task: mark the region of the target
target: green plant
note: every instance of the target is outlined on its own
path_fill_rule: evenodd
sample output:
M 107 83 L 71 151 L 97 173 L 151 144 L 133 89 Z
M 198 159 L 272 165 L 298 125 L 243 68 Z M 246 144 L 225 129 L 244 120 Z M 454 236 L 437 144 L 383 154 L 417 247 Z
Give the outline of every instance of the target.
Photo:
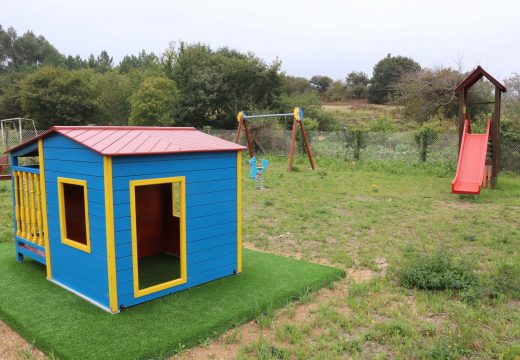
M 439 135 L 439 131 L 436 127 L 427 124 L 421 127 L 416 133 L 414 137 L 415 141 L 419 148 L 420 157 L 420 161 L 424 162 L 427 160 L 427 156 L 431 149 L 430 148 L 432 144 L 436 141 Z
M 452 255 L 444 251 L 439 251 L 431 255 L 427 255 L 419 256 L 412 260 L 401 268 L 398 273 L 401 285 L 408 288 L 415 288 L 425 290 L 462 290 L 477 285 L 478 279 L 473 270 L 466 264 L 455 260 Z

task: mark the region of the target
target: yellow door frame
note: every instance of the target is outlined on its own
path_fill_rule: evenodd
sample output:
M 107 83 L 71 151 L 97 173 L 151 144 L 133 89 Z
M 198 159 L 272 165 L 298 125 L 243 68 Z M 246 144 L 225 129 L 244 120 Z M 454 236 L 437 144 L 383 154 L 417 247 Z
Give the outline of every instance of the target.
M 134 180 L 130 181 L 130 201 L 131 223 L 132 253 L 133 280 L 134 286 L 134 296 L 135 298 L 147 295 L 183 284 L 187 282 L 186 242 L 186 211 L 185 176 L 179 176 L 177 177 L 160 178 L 140 180 Z M 137 243 L 136 203 L 135 196 L 135 188 L 139 186 L 155 185 L 160 184 L 168 184 L 170 182 L 172 186 L 172 210 L 175 211 L 175 184 L 180 183 L 180 196 L 179 209 L 180 247 L 180 278 L 169 281 L 142 289 L 139 287 L 139 281 Z

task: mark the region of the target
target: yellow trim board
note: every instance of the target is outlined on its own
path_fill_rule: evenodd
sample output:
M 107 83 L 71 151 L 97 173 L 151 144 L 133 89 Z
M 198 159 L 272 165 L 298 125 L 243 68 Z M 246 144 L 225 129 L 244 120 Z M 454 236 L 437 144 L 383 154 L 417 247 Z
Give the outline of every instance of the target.
M 51 264 L 50 249 L 48 229 L 47 203 L 46 196 L 45 169 L 44 162 L 43 139 L 39 139 L 38 142 L 39 167 L 40 173 L 40 177 L 41 207 L 43 223 L 44 241 L 45 252 L 46 262 L 46 274 L 48 280 L 52 279 L 52 269 Z
M 134 294 L 135 298 L 147 295 L 176 286 L 183 284 L 187 282 L 186 242 L 186 197 L 185 176 L 161 178 L 139 180 L 134 180 L 130 181 L 130 201 L 131 223 L 132 253 L 132 264 L 133 272 Z M 139 285 L 137 234 L 136 204 L 135 195 L 135 188 L 139 186 L 155 185 L 160 184 L 167 184 L 172 183 L 172 202 L 175 203 L 174 194 L 174 183 L 180 183 L 180 199 L 179 208 L 180 217 L 179 221 L 180 237 L 180 278 L 169 281 L 164 283 L 141 289 Z
M 108 156 L 104 156 L 103 160 L 104 162 L 104 184 L 105 206 L 106 234 L 107 256 L 108 281 L 109 299 L 109 305 L 111 313 L 115 313 L 119 312 L 117 286 L 116 267 L 115 244 L 114 217 L 113 192 L 112 159 L 112 158 Z
M 242 273 L 242 162 L 241 151 L 237 151 L 237 273 Z
M 67 245 L 82 251 L 89 253 L 91 252 L 90 239 L 89 221 L 88 206 L 88 200 L 87 181 L 83 180 L 74 179 L 59 177 L 58 178 L 57 182 L 58 184 L 59 212 L 60 222 L 61 242 Z M 84 197 L 84 212 L 86 232 L 86 244 L 82 244 L 74 240 L 67 237 L 66 221 L 65 216 L 65 206 L 63 186 L 64 184 L 68 184 L 75 185 L 83 187 Z

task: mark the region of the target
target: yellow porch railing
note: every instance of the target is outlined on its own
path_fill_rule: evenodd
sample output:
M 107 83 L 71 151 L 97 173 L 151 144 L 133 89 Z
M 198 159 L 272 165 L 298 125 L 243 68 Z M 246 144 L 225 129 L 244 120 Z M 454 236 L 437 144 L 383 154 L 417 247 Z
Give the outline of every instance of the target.
M 40 175 L 37 170 L 30 169 L 33 171 L 21 171 L 17 170 L 13 171 L 13 176 L 15 204 L 16 234 L 17 236 L 40 246 L 44 246 L 43 220 L 42 213 L 41 191 L 40 186 Z

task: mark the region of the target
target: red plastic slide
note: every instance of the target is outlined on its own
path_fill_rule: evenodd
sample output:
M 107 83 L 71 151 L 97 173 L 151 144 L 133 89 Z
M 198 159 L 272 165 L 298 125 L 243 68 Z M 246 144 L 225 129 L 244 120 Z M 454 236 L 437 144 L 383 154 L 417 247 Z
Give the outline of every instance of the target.
M 491 120 L 488 120 L 487 129 L 485 134 L 471 134 L 468 132 L 470 124 L 467 118 L 464 123 L 464 128 L 460 151 L 456 176 L 452 182 L 452 193 L 461 194 L 480 194 L 480 190 L 483 180 L 490 129 Z

